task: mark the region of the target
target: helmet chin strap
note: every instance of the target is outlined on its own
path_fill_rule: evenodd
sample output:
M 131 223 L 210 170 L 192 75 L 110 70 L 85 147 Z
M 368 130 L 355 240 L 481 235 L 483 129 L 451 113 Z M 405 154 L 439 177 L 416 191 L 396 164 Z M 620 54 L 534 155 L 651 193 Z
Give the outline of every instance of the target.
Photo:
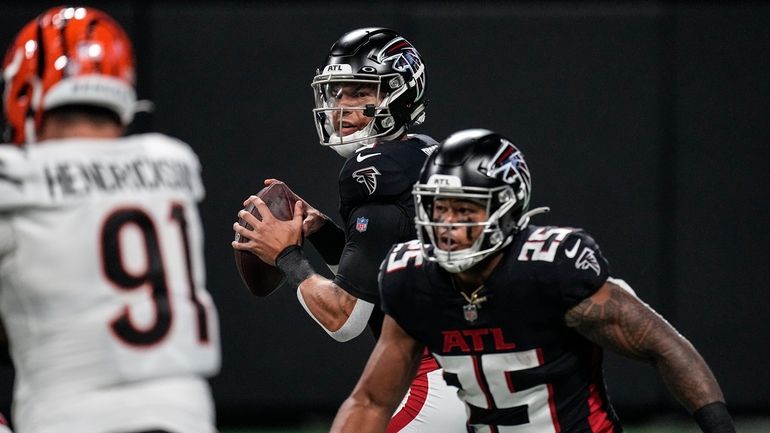
M 350 157 L 360 148 L 375 142 L 375 139 L 369 137 L 368 132 L 366 128 L 346 136 L 341 136 L 336 133 L 331 134 L 328 141 L 329 143 L 338 142 L 343 144 L 330 144 L 331 147 L 341 156 L 346 159 Z
M 371 128 L 365 128 L 352 134 L 341 136 L 336 133 L 331 134 L 328 140 L 329 146 L 333 148 L 339 155 L 346 159 L 351 157 L 357 150 L 363 147 L 371 145 L 381 141 L 385 141 L 394 140 L 402 136 L 404 132 L 404 128 L 400 128 L 390 135 L 378 136 L 370 136 L 371 132 Z M 330 144 L 338 141 L 340 144 Z

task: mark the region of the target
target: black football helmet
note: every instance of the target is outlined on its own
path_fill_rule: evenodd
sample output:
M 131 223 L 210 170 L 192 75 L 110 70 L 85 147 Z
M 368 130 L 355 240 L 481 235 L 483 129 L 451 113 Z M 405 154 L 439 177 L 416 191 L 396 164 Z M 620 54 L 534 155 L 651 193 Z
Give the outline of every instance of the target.
M 528 212 L 531 193 L 531 178 L 529 169 L 522 153 L 506 138 L 494 132 L 483 129 L 470 129 L 457 132 L 448 137 L 426 161 L 422 169 L 418 183 L 413 188 L 416 212 L 415 219 L 418 235 L 423 245 L 423 253 L 427 260 L 434 261 L 450 272 L 461 272 L 470 268 L 480 261 L 509 244 L 513 238 L 528 222 L 532 214 L 547 211 L 545 207 Z M 438 222 L 433 220 L 433 203 L 435 198 L 452 198 L 468 200 L 486 206 L 487 221 L 479 222 Z M 453 251 L 438 249 L 435 228 L 447 228 L 468 227 L 483 226 L 482 233 L 469 248 Z
M 343 156 L 348 157 L 358 148 L 379 141 L 398 138 L 410 127 L 424 121 L 426 100 L 425 89 L 425 66 L 420 55 L 412 44 L 395 31 L 384 28 L 362 28 L 348 32 L 333 44 L 322 68 L 318 70 L 311 84 L 315 95 L 315 107 L 313 111 L 320 143 L 332 147 Z M 376 89 L 377 104 L 344 108 L 338 105 L 340 87 L 345 84 L 370 85 Z M 367 126 L 353 134 L 344 135 L 337 132 L 342 130 L 341 112 L 350 110 L 358 110 L 371 119 Z M 336 121 L 334 112 L 338 113 Z

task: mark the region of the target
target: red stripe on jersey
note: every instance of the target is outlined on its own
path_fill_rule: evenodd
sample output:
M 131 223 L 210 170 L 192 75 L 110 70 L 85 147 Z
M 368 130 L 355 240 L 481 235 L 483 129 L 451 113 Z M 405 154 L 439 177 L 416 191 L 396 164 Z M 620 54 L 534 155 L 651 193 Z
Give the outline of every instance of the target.
M 430 352 L 426 347 L 423 351 L 421 362 L 417 372 L 416 376 L 424 375 L 432 371 L 434 371 L 440 368 L 439 364 L 437 362 Z
M 603 351 L 598 345 L 594 345 L 592 353 L 592 362 L 594 370 L 592 382 L 588 387 L 588 396 L 587 400 L 589 412 L 588 419 L 589 425 L 593 433 L 611 433 L 615 432 L 614 424 L 609 419 L 609 415 L 604 408 L 604 399 L 597 385 L 602 380 L 601 375 L 601 364 L 603 356 Z
M 483 373 L 481 370 L 480 360 L 478 356 L 472 356 L 472 358 L 476 380 L 480 387 L 483 394 L 484 394 L 487 404 L 487 409 L 495 409 L 496 407 L 492 398 L 489 391 L 489 388 Z
M 607 412 L 602 408 L 603 404 L 603 400 L 597 388 L 596 384 L 591 383 L 588 388 L 589 393 L 588 398 L 589 413 L 588 420 L 592 432 L 597 433 L 610 433 L 614 432 L 613 424 L 609 421 Z
M 386 433 L 394 433 L 398 432 L 414 420 L 420 412 L 426 401 L 428 392 L 428 381 L 427 374 L 422 374 L 415 377 L 409 389 L 407 400 L 402 409 L 393 415 L 387 428 Z
M 556 433 L 560 433 L 561 431 L 560 425 L 558 417 L 556 405 L 553 396 L 554 393 L 552 384 L 547 384 L 548 394 L 549 410 L 550 408 L 551 419 L 553 423 L 554 431 Z
M 554 393 L 552 384 L 548 383 L 547 385 L 548 395 L 548 400 L 551 417 L 555 433 L 560 433 L 561 430 L 556 407 L 553 395 Z M 538 359 L 538 365 L 542 365 L 545 363 L 542 348 L 537 348 L 536 352 Z

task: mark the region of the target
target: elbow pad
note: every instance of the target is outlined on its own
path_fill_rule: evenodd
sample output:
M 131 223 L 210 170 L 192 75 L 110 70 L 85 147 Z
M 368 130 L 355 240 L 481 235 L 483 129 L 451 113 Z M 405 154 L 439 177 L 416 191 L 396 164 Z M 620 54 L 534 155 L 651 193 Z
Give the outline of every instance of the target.
M 357 300 L 351 313 L 344 324 L 337 331 L 332 331 L 328 329 L 317 319 L 304 301 L 300 288 L 298 286 L 297 291 L 297 296 L 300 303 L 311 318 L 334 339 L 340 342 L 345 342 L 350 340 L 361 334 L 366 327 L 374 307 L 374 304 L 358 299 Z

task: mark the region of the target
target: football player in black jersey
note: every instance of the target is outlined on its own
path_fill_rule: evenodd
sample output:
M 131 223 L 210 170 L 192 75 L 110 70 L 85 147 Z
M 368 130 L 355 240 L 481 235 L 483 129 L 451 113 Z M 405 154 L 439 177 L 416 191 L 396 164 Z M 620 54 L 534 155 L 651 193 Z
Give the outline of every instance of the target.
M 331 147 L 347 159 L 339 175 L 340 213 L 345 225 L 343 231 L 319 211 L 300 200 L 295 209 L 293 222 L 275 220 L 261 200 L 251 196 L 244 204 L 255 203 L 264 219 L 260 222 L 245 211 L 238 215 L 254 228 L 249 230 L 235 223 L 234 230 L 249 241 L 245 243 L 232 243 L 234 248 L 251 251 L 268 263 L 275 263 L 286 274 L 288 285 L 296 287 L 299 301 L 311 317 L 335 340 L 347 341 L 361 334 L 368 326 L 375 336 L 379 335 L 383 319 L 377 281 L 379 266 L 392 244 L 413 239 L 415 235 L 414 221 L 415 211 L 411 191 L 426 157 L 436 148 L 437 142 L 427 136 L 406 134 L 409 129 L 423 121 L 425 114 L 425 66 L 420 55 L 410 42 L 394 31 L 382 28 L 363 28 L 346 33 L 332 46 L 324 64 L 312 81 L 316 105 L 313 111 L 321 144 Z M 447 385 L 434 358 L 425 352 L 406 398 L 388 414 L 390 420 L 388 432 L 465 433 L 464 407 L 456 397 L 454 388 Z M 304 257 L 300 245 L 304 233 L 328 264 L 336 268 L 335 277 L 330 280 L 316 273 Z
M 641 301 L 624 281 L 610 277 L 607 262 L 591 236 L 576 228 L 528 225 L 531 216 L 548 208 L 529 209 L 531 178 L 524 156 L 508 139 L 485 129 L 459 131 L 448 138 L 428 160 L 414 189 L 419 240 L 394 245 L 380 270 L 381 306 L 386 314 L 381 336 L 354 391 L 337 413 L 332 432 L 384 432 L 387 418 L 405 392 L 425 346 L 443 367 L 445 380 L 458 388 L 458 396 L 466 403 L 468 432 L 566 433 L 591 432 L 617 433 L 623 431 L 606 395 L 602 373 L 602 347 L 654 365 L 670 391 L 694 416 L 704 433 L 727 433 L 735 430 L 716 379 L 694 347 L 650 307 Z

